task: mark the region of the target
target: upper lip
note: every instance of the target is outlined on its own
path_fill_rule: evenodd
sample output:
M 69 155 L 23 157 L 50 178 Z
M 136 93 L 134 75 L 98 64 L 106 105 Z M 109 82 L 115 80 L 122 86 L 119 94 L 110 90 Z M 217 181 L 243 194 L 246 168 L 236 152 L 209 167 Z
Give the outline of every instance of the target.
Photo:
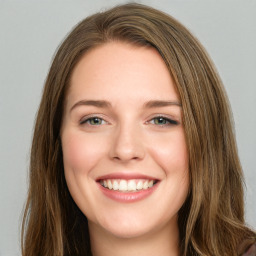
M 122 179 L 126 180 L 135 179 L 142 179 L 155 180 L 159 180 L 158 178 L 151 176 L 138 173 L 134 173 L 130 172 L 128 173 L 116 172 L 118 173 L 113 173 L 105 175 L 100 176 L 96 178 L 96 181 L 104 180 L 109 179 Z

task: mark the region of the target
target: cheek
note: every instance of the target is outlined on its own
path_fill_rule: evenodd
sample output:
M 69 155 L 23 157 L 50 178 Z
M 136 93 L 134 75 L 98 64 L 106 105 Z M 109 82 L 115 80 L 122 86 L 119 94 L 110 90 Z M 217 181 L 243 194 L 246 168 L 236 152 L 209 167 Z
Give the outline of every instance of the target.
M 65 132 L 62 137 L 62 141 L 63 159 L 64 163 L 65 171 L 71 169 L 76 172 L 84 173 L 88 173 L 94 166 L 102 156 L 104 153 L 105 148 L 102 145 L 102 143 L 98 143 L 92 136 L 86 136 L 82 133 L 70 132 Z
M 77 205 L 84 214 L 89 220 L 94 218 L 95 195 L 92 190 L 89 190 L 86 188 L 94 186 L 93 172 L 92 171 L 96 165 L 100 162 L 106 149 L 103 145 L 103 143 L 98 143 L 97 139 L 93 138 L 93 136 L 87 136 L 82 132 L 78 131 L 74 131 L 66 129 L 62 134 L 62 143 L 63 159 L 65 176 L 68 188 L 71 195 Z
M 157 139 L 157 143 L 152 141 L 152 146 L 150 149 L 150 151 L 154 158 L 163 169 L 165 170 L 166 174 L 169 172 L 180 174 L 189 172 L 188 171 L 188 155 L 186 143 L 184 134 L 182 129 L 175 131 L 171 134 L 167 134 L 167 136 L 160 139 Z M 154 145 L 158 145 L 157 147 Z

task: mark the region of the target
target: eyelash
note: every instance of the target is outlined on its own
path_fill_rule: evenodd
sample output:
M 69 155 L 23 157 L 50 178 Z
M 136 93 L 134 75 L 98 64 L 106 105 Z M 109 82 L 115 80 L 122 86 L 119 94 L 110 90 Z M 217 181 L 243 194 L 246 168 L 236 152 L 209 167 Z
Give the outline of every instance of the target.
M 98 119 L 99 120 L 102 122 L 103 121 L 107 123 L 103 118 L 97 116 L 93 116 L 91 117 L 90 117 L 84 120 L 80 121 L 80 125 L 87 124 L 93 126 L 99 126 L 96 124 L 91 124 L 89 123 L 90 121 Z M 101 126 L 101 123 L 100 124 Z
M 161 115 L 157 116 L 146 122 L 149 123 L 154 120 L 161 119 L 167 123 L 163 124 L 157 124 L 159 125 L 155 124 L 158 126 L 163 126 L 161 127 L 168 126 L 176 125 L 180 124 L 178 122 L 174 120 Z
M 180 123 L 172 119 L 168 118 L 167 118 L 164 116 L 160 115 L 153 118 L 146 122 L 148 124 L 154 124 L 161 127 L 177 125 Z M 109 123 L 102 118 L 98 116 L 93 116 L 81 121 L 80 120 L 80 125 L 87 124 L 91 126 L 97 126 L 102 125 L 102 122 Z M 161 120 L 165 122 L 164 124 L 160 124 L 150 123 L 154 120 L 158 120 L 163 119 Z M 100 120 L 100 124 L 90 124 L 90 121 L 96 120 L 96 118 L 99 122 Z

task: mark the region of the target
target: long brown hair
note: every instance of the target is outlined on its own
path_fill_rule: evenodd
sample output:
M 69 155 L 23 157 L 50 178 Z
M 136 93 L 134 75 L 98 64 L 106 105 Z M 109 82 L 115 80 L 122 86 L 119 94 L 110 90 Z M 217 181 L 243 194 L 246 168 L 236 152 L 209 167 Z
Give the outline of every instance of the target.
M 37 115 L 31 152 L 30 173 L 30 183 L 27 202 L 25 210 L 22 228 L 22 256 L 46 255 L 56 255 L 60 256 L 73 255 L 91 255 L 87 220 L 73 201 L 69 193 L 64 176 L 60 134 L 65 97 L 67 91 L 72 70 L 81 58 L 88 50 L 110 41 L 123 41 L 139 46 L 148 46 L 156 48 L 165 62 L 176 84 L 181 101 L 183 112 L 184 125 L 189 156 L 190 180 L 190 191 L 186 201 L 180 210 L 178 221 L 180 233 L 180 255 L 237 255 L 238 246 L 245 238 L 252 242 L 255 238 L 255 234 L 244 225 L 243 180 L 242 169 L 239 161 L 228 101 L 220 79 L 212 63 L 203 48 L 187 29 L 170 16 L 152 8 L 138 4 L 126 4 L 111 9 L 107 11 L 90 16 L 77 25 L 60 46 L 52 63 L 45 85 L 40 106 Z

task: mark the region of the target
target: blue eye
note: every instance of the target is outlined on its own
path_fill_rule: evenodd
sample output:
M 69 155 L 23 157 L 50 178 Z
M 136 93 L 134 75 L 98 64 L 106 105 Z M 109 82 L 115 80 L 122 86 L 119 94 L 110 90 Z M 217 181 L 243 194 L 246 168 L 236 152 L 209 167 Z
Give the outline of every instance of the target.
M 102 125 L 105 121 L 101 118 L 97 117 L 93 117 L 89 118 L 80 122 L 80 124 L 88 124 L 94 126 Z
M 149 123 L 154 124 L 160 126 L 175 125 L 179 124 L 178 123 L 177 121 L 167 118 L 166 118 L 162 116 L 157 116 L 159 117 L 156 117 L 150 120 Z

